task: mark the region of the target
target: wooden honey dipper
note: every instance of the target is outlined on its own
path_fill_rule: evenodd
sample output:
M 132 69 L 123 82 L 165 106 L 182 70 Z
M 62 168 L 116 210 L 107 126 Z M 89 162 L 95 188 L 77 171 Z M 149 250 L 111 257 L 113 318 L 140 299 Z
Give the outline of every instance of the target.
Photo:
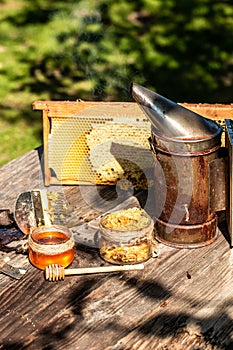
M 62 266 L 56 265 L 58 264 L 52 264 L 45 267 L 45 279 L 50 281 L 54 281 L 63 280 L 65 276 L 70 275 L 95 274 L 93 273 L 97 273 L 116 272 L 125 271 L 131 271 L 140 270 L 144 269 L 144 264 L 121 265 L 106 266 L 98 267 L 76 268 L 70 269 L 66 269 Z

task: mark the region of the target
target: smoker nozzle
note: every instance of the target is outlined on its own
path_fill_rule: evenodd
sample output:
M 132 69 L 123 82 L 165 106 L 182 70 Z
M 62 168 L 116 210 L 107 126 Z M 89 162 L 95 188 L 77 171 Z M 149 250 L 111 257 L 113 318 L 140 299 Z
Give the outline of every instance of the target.
M 195 139 L 196 141 L 215 137 L 222 132 L 221 126 L 214 121 L 204 117 L 152 91 L 136 83 L 131 83 L 131 95 L 135 101 L 139 104 L 145 114 L 151 122 L 155 133 L 164 137 L 185 140 Z

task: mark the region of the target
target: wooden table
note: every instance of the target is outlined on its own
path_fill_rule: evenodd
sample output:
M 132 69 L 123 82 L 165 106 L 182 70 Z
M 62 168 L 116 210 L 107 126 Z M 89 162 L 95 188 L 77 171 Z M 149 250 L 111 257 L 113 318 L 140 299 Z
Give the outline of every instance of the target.
M 27 256 L 13 253 L 9 254 L 12 266 L 23 266 L 28 268 L 27 274 L 20 280 L 15 280 L 2 274 L 0 276 L 1 293 L 0 302 L 0 349 L 15 349 L 84 350 L 89 349 L 100 350 L 189 349 L 233 349 L 233 306 L 232 291 L 233 287 L 232 252 L 223 233 L 219 231 L 218 239 L 211 245 L 196 249 L 176 249 L 157 243 L 158 258 L 149 259 L 143 271 L 66 277 L 64 281 L 56 282 L 45 281 L 43 273 L 28 263 Z M 43 179 L 40 162 L 43 157 L 40 147 L 1 167 L 0 180 L 1 195 L 0 200 L 0 208 L 13 210 L 16 197 L 21 192 L 43 187 Z M 77 186 L 64 186 L 64 192 L 69 200 L 75 207 L 78 215 L 86 222 L 98 215 L 98 200 L 103 197 L 106 208 L 114 204 L 112 189 L 104 186 L 98 188 L 99 195 L 96 199 L 96 186 L 88 186 L 81 189 Z M 104 263 L 99 257 L 97 249 L 77 246 L 74 261 L 70 267 L 85 266 L 96 266 Z M 137 197 L 142 200 L 140 192 Z

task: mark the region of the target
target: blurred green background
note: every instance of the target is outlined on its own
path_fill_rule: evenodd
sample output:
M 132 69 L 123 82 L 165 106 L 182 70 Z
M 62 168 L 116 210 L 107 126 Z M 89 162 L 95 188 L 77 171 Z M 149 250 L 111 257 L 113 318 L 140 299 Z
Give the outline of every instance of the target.
M 0 0 L 0 97 L 1 107 L 0 130 L 1 137 L 0 150 L 0 165 L 42 144 L 42 125 L 41 112 L 32 111 L 32 103 L 37 100 L 76 100 L 131 101 L 129 90 L 130 82 L 134 81 L 177 102 L 232 103 L 233 59 L 233 4 L 231 0 L 220 1 L 210 0 L 95 0 L 67 1 L 51 0 Z

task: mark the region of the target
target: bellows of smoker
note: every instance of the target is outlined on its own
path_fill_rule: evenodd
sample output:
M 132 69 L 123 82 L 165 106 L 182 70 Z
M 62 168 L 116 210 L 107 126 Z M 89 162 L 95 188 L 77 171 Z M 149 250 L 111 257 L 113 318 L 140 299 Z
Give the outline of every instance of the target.
M 226 148 L 221 146 L 222 127 L 214 121 L 201 116 L 186 108 L 177 104 L 166 98 L 135 83 L 131 84 L 131 95 L 140 106 L 151 122 L 151 136 L 149 140 L 154 160 L 155 214 L 155 235 L 158 240 L 165 244 L 176 247 L 193 248 L 207 245 L 215 240 L 217 233 L 217 211 L 226 209 L 227 187 L 228 182 L 226 173 L 228 158 Z

